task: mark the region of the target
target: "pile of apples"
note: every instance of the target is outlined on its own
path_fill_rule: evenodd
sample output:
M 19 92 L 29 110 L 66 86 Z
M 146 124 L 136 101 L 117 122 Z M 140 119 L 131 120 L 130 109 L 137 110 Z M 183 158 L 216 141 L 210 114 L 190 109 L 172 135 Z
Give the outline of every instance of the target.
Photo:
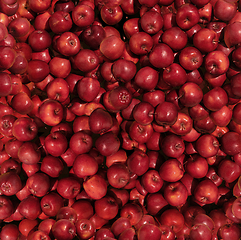
M 70 240 L 75 239 L 110 240 L 241 240 L 241 2 L 235 0 L 34 0 L 0 0 L 0 240 Z

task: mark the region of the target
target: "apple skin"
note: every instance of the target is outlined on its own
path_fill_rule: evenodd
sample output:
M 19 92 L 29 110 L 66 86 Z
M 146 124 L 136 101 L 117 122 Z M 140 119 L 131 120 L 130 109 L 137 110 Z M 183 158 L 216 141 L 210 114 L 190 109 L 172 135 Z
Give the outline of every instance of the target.
M 72 26 L 73 22 L 70 14 L 66 12 L 62 11 L 57 11 L 51 15 L 48 20 L 48 24 L 50 28 L 53 32 L 57 34 L 61 34 L 62 33 L 70 30 Z
M 1 72 L 0 75 L 2 80 L 1 85 L 1 90 L 0 95 L 1 97 L 5 97 L 5 96 L 9 95 L 12 90 L 12 84 L 10 75 L 7 73 Z
M 114 35 L 110 35 L 112 36 L 106 36 L 108 37 L 104 38 L 100 44 L 100 50 L 103 55 L 110 60 L 112 60 L 113 61 L 118 59 L 122 54 L 124 50 L 125 46 L 125 45 L 124 41 L 120 40 L 122 39 Z
M 94 175 L 87 179 L 83 182 L 83 187 L 86 192 L 91 198 L 96 200 L 100 199 L 106 195 L 107 191 L 107 184 L 105 180 L 102 176 L 97 174 Z
M 200 103 L 203 97 L 203 93 L 201 89 L 198 85 L 198 84 L 192 82 L 188 82 L 181 86 L 178 92 L 178 94 L 180 98 L 180 103 L 187 107 L 193 107 Z
M 237 103 L 232 110 L 233 110 L 232 113 L 232 119 L 235 123 L 239 124 L 241 123 L 240 118 L 240 114 L 241 104 L 239 103 Z
M 238 74 L 234 74 L 231 78 L 230 81 L 230 85 L 231 89 L 230 93 L 232 93 L 232 97 L 237 98 L 240 96 L 239 90 L 240 88 L 240 79 L 241 75 L 240 73 L 236 73 Z
M 163 43 L 159 43 L 155 45 L 152 50 L 149 54 L 149 60 L 152 65 L 157 68 L 165 68 L 169 66 L 173 63 L 174 59 L 174 55 L 173 51 L 167 44 Z
M 213 120 L 216 125 L 220 127 L 226 127 L 230 122 L 233 118 L 233 112 L 229 107 L 225 105 L 226 106 L 223 106 L 220 110 L 215 112 L 211 112 L 210 116 Z
M 221 109 L 224 105 L 227 105 L 228 101 L 228 96 L 225 90 L 220 87 L 215 87 L 203 96 L 203 102 L 206 108 L 212 111 L 217 111 Z
M 190 3 L 185 3 L 187 4 L 184 4 L 178 8 L 176 16 L 176 21 L 179 27 L 183 30 L 187 30 L 189 29 L 199 22 L 199 14 L 198 10 L 196 6 Z M 185 20 L 188 19 L 188 21 Z
M 67 56 L 73 56 L 77 54 L 79 52 L 82 47 L 79 39 L 76 34 L 75 34 L 71 32 L 63 32 L 60 37 L 57 39 L 56 46 L 58 50 L 62 55 Z
M 79 27 L 82 28 L 84 28 L 90 25 L 94 22 L 94 11 L 90 6 L 82 4 L 76 6 L 72 12 L 71 15 L 72 18 L 74 23 Z M 81 16 L 83 17 L 80 17 Z
M 241 24 L 241 23 L 237 21 L 238 22 L 235 22 L 228 24 L 226 28 L 225 27 L 224 36 L 224 41 L 227 46 L 227 47 L 231 47 L 234 46 L 240 42 L 240 35 L 241 37 L 240 33 L 239 28 Z
M 69 87 L 67 82 L 62 78 L 56 78 L 48 84 L 46 91 L 49 98 L 52 99 L 56 100 L 62 103 L 62 102 L 66 101 L 69 95 Z
M 81 49 L 74 57 L 74 62 L 77 68 L 81 71 L 85 72 L 89 72 L 95 69 L 99 64 L 99 60 L 97 56 L 93 50 L 87 49 Z
M 20 214 L 24 216 L 26 218 L 32 220 L 36 219 L 39 215 L 40 215 L 41 211 L 40 201 L 36 196 L 30 195 L 20 202 L 19 206 L 19 210 Z M 34 207 L 34 211 L 32 211 L 32 207 Z
M 30 141 L 34 139 L 37 136 L 38 130 L 37 124 L 34 121 L 34 120 L 28 117 L 20 117 L 15 121 L 13 125 L 12 132 L 15 137 L 18 140 L 22 142 L 26 141 Z
M 147 11 L 141 16 L 140 21 L 140 25 L 143 30 L 149 34 L 153 35 L 154 34 L 155 34 L 162 29 L 163 25 L 163 18 L 161 14 L 159 12 L 155 11 Z
M 21 163 L 26 163 L 24 164 L 32 165 L 36 164 L 40 161 L 41 157 L 41 153 L 39 149 L 38 148 L 37 144 L 33 142 L 23 142 L 18 150 L 18 157 Z
M 219 142 L 217 138 L 210 134 L 205 134 L 201 136 L 200 136 L 198 140 L 196 142 L 196 149 L 199 154 L 203 157 L 206 158 L 211 157 L 217 154 L 219 149 Z M 205 143 L 205 146 L 209 148 L 207 149 L 203 148 L 203 143 Z
M 101 229 L 100 227 L 100 229 L 96 231 L 95 236 L 96 240 L 103 240 L 103 239 L 108 237 L 113 238 L 114 238 L 114 235 L 109 228 L 102 227 Z
M 224 52 L 216 50 L 217 51 L 213 51 L 207 54 L 204 61 L 205 68 L 207 71 L 209 73 L 213 75 L 219 75 L 223 74 L 227 72 L 229 67 L 229 61 L 228 57 Z
M 230 131 L 223 135 L 221 139 L 222 149 L 226 154 L 228 154 L 232 156 L 238 154 L 240 152 L 239 148 L 240 150 L 239 146 L 241 143 L 240 135 L 236 132 Z
M 77 213 L 74 209 L 74 208 L 67 206 L 62 206 L 59 210 L 56 215 L 56 220 L 63 219 L 67 219 L 73 222 L 74 224 L 77 220 Z
M 106 92 L 110 94 L 105 96 L 109 97 L 108 98 L 109 103 L 111 107 L 112 107 L 114 111 L 119 111 L 124 109 L 129 106 L 132 100 L 132 94 L 129 89 L 123 86 L 119 86 L 117 87 L 112 89 L 108 92 Z
M 132 226 L 138 223 L 141 219 L 143 215 L 143 211 L 141 207 L 138 204 L 134 203 L 130 203 L 132 202 L 125 204 L 120 211 L 120 215 L 121 217 L 125 217 L 129 219 Z
M 95 232 L 95 228 L 93 223 L 90 220 L 86 219 L 82 219 L 78 220 L 75 224 L 76 228 L 76 232 L 78 236 L 82 239 L 90 239 L 93 235 L 94 237 Z
M 77 215 L 77 220 L 84 219 L 90 219 L 94 214 L 94 209 L 90 200 L 84 199 L 80 199 L 76 201 L 71 205 L 71 209 L 72 208 L 76 211 Z
M 157 226 L 153 224 L 145 224 L 141 226 L 137 233 L 138 240 L 143 240 L 149 238 L 147 237 L 151 237 L 154 240 L 154 239 L 156 240 L 161 239 L 162 234 L 161 231 L 158 226 Z
M 64 165 L 60 158 L 54 157 L 49 155 L 45 157 L 42 160 L 41 166 L 40 170 L 48 175 L 53 178 L 58 178 L 61 173 L 62 173 L 64 169 Z
M 146 202 L 147 206 L 146 208 L 148 213 L 152 215 L 153 216 L 157 215 L 159 213 L 168 206 L 168 202 L 165 199 L 162 194 L 157 192 L 158 193 L 154 193 L 148 194 L 148 196 L 146 198 Z
M 137 231 L 143 224 L 149 224 L 147 223 L 151 224 L 155 224 L 156 223 L 154 217 L 148 214 L 144 214 L 141 220 L 134 226 Z
M 50 154 L 55 157 L 58 157 L 62 155 L 67 149 L 68 145 L 68 141 L 66 137 L 62 132 L 58 131 L 50 133 L 48 136 L 47 135 L 44 141 L 45 147 L 46 147 L 46 151 Z
M 99 80 L 94 78 L 89 77 L 85 77 L 78 82 L 76 87 L 79 98 L 86 102 L 90 102 L 94 100 L 97 96 L 100 90 L 100 84 Z
M 129 218 L 123 217 L 119 217 L 119 218 L 115 220 L 111 226 L 111 229 L 110 229 L 114 236 L 118 237 L 123 231 L 131 227 L 132 226 L 130 221 Z
M 216 185 L 209 179 L 204 179 L 206 180 L 201 181 L 196 187 L 194 191 L 194 197 L 198 204 L 202 206 L 206 204 L 214 203 L 217 199 L 218 195 L 218 189 Z
M 130 37 L 129 41 L 129 45 L 131 52 L 132 52 L 137 55 L 144 55 L 150 52 L 153 46 L 153 41 L 152 37 L 148 34 L 144 32 L 136 32 Z
M 33 102 L 29 96 L 24 92 L 19 92 L 12 98 L 11 103 L 12 108 L 19 113 L 25 115 L 23 114 L 28 114 L 32 111 L 34 106 Z
M 137 144 L 143 144 L 147 142 L 151 137 L 153 133 L 153 129 L 151 123 L 149 124 L 144 125 L 140 124 L 136 121 L 133 121 L 130 127 L 129 132 L 130 138 L 135 141 L 139 143 Z
M 127 159 L 127 164 L 129 171 L 138 175 L 139 176 L 143 175 L 148 169 L 149 167 L 149 158 L 143 151 L 136 149 Z
M 40 172 L 37 172 L 29 177 L 26 182 L 26 185 L 31 193 L 33 193 L 31 194 L 38 197 L 42 197 L 47 194 L 50 189 L 50 177 L 44 173 Z
M 107 178 L 110 185 L 115 188 L 122 188 L 129 182 L 130 176 L 129 171 L 127 167 L 124 163 L 118 162 L 114 163 L 107 169 Z
M 151 169 L 152 170 L 148 170 L 143 176 L 142 174 L 141 182 L 145 190 L 146 190 L 150 193 L 154 193 L 157 192 L 161 189 L 163 185 L 163 181 L 160 176 L 157 170 Z
M 180 157 L 183 153 L 185 149 L 184 141 L 183 141 L 181 137 L 174 134 L 170 134 L 170 135 L 165 136 L 162 140 L 160 144 L 161 146 L 161 148 L 164 154 L 170 158 L 176 158 Z
M 10 196 L 14 195 L 15 194 L 19 191 L 20 191 L 22 187 L 22 183 L 20 178 L 18 174 L 14 172 L 7 172 L 0 175 L 0 183 L 1 187 L 0 189 L 1 195 Z
M 166 225 L 170 227 L 176 233 L 180 231 L 183 227 L 184 223 L 184 216 L 175 208 L 171 208 L 173 209 L 168 209 L 163 212 L 159 217 L 158 215 L 158 219 L 161 225 Z
M 83 131 L 79 131 L 79 132 L 74 133 L 71 137 L 69 141 L 69 147 L 73 150 L 76 155 L 85 154 L 83 153 L 88 153 L 92 147 L 92 145 L 93 141 L 91 136 Z
M 98 138 L 95 143 L 95 146 L 100 153 L 104 156 L 109 156 L 116 153 L 119 150 L 120 146 L 120 141 L 117 135 L 112 132 L 108 132 L 98 137 Z
M 176 122 L 178 115 L 177 106 L 176 108 L 175 104 L 167 101 L 162 102 L 164 103 L 160 103 L 156 106 L 155 113 L 155 121 L 160 125 L 172 125 Z
M 63 57 L 59 57 L 57 56 L 51 59 L 48 65 L 49 67 L 49 72 L 54 76 L 58 78 L 65 78 L 70 74 L 71 70 L 71 63 L 69 59 Z
M 20 17 L 20 18 L 15 19 L 9 23 L 8 28 L 8 32 L 12 34 L 15 37 L 21 37 L 25 36 L 29 33 L 30 27 L 30 23 L 27 18 Z
M 214 30 L 205 28 L 203 29 L 194 34 L 193 39 L 193 43 L 195 47 L 203 53 L 209 53 L 213 51 L 217 48 L 218 44 L 218 38 L 217 34 Z M 205 48 L 203 44 L 203 43 L 205 42 L 206 43 Z
M 109 196 L 106 196 L 100 199 L 96 200 L 94 205 L 95 207 L 95 211 L 97 215 L 104 219 L 109 220 L 114 219 L 115 217 L 118 213 L 119 208 L 117 202 L 114 198 Z
M 232 224 L 226 224 L 221 227 L 220 228 L 218 231 L 218 236 L 225 240 L 226 239 L 230 238 L 231 237 L 233 239 L 239 239 L 241 235 L 240 229 L 238 225 L 239 224 L 234 223 Z
M 121 163 L 125 164 L 127 159 L 127 155 L 125 151 L 123 149 L 119 149 L 117 153 L 110 156 L 106 157 L 106 165 L 109 169 L 110 167 L 110 166 L 116 163 L 120 163 L 121 165 Z
M 42 198 L 40 203 L 42 211 L 48 216 L 52 216 L 52 217 L 56 216 L 58 212 L 64 205 L 64 200 L 59 194 L 54 192 L 51 192 L 47 194 Z
M 178 181 L 174 183 L 170 183 L 165 186 L 163 191 L 165 200 L 172 206 L 177 207 L 184 205 L 188 197 L 188 191 L 186 187 L 181 181 Z
M 176 159 L 168 159 L 162 164 L 159 170 L 159 173 L 161 177 L 164 181 L 171 182 L 175 182 L 179 180 L 183 177 L 184 171 L 182 164 Z
M 190 233 L 190 238 L 193 239 L 209 239 L 211 240 L 212 238 L 212 233 L 208 226 L 207 226 L 204 224 L 196 224 L 191 228 Z
M 64 198 L 69 199 L 75 198 L 79 193 L 81 189 L 81 182 L 74 177 L 68 176 L 70 177 L 66 177 L 59 180 L 57 184 L 57 189 L 56 189 L 59 194 Z
M 193 155 L 195 156 L 191 156 L 187 161 L 185 167 L 186 172 L 192 176 L 192 177 L 197 178 L 202 178 L 206 176 L 208 172 L 209 167 L 207 162 L 206 159 L 198 155 Z
M 57 221 L 53 224 L 52 231 L 54 237 L 61 240 L 72 239 L 75 237 L 76 233 L 76 228 L 74 224 L 70 221 L 66 219 L 61 219 Z
M 78 154 L 78 155 L 75 159 L 73 165 L 73 170 L 76 176 L 80 178 L 85 178 L 88 176 L 90 176 L 96 174 L 98 170 L 98 164 L 94 157 L 93 157 L 86 153 L 87 154 Z
M 8 224 L 2 227 L 2 232 L 1 230 L 0 237 L 3 238 L 10 238 L 14 239 L 15 238 L 17 239 L 20 234 L 20 232 L 17 226 L 11 223 Z
M 218 166 L 218 174 L 225 182 L 230 183 L 234 182 L 240 176 L 241 170 L 240 166 L 232 160 L 225 159 L 223 160 L 222 160 Z
M 121 7 L 118 4 L 116 5 L 111 6 L 111 4 L 107 5 L 103 5 L 105 6 L 101 7 L 100 12 L 101 18 L 106 24 L 110 25 L 114 25 L 118 24 L 121 20 L 123 16 L 123 12 Z
M 62 121 L 64 112 L 63 107 L 58 101 L 51 99 L 45 99 L 47 100 L 43 101 L 39 108 L 39 113 L 38 113 L 41 120 L 46 124 L 50 126 L 54 126 L 58 124 Z
M 13 171 L 14 172 L 18 174 L 21 172 L 21 168 L 20 168 L 21 166 L 19 162 L 11 158 L 5 161 L 1 164 L 1 168 L 0 173 L 3 174 L 7 172 Z
M 193 127 L 193 121 L 190 116 L 186 113 L 179 111 L 178 114 L 176 122 L 170 127 L 170 130 L 175 134 L 179 136 L 182 136 L 187 134 L 190 133 Z

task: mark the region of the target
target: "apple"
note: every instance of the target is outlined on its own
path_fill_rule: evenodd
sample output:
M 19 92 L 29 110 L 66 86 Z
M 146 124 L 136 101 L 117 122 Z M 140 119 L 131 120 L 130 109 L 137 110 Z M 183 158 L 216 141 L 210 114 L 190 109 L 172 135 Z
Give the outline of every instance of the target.
M 184 171 L 182 164 L 176 159 L 175 158 L 171 158 L 167 160 L 160 166 L 159 173 L 161 177 L 164 181 L 171 182 L 175 182 L 179 180 L 183 177 Z
M 157 170 L 152 169 L 143 174 L 141 178 L 141 182 L 145 190 L 150 193 L 154 193 L 159 191 L 162 187 L 163 185 L 163 181 L 160 176 Z
M 119 208 L 117 202 L 114 197 L 108 196 L 106 196 L 102 198 L 95 201 L 94 206 L 96 214 L 100 217 L 104 219 L 109 220 L 114 219 L 115 217 L 118 213 Z
M 60 131 L 56 131 L 49 134 L 44 140 L 45 147 L 47 152 L 53 156 L 55 157 L 59 157 L 60 156 L 67 150 L 68 144 L 66 136 L 61 132 Z
M 50 177 L 55 178 L 59 177 L 61 173 L 62 173 L 64 169 L 64 165 L 60 158 L 54 157 L 50 155 L 46 155 L 42 160 L 41 165 L 41 171 L 45 173 L 50 176 Z
M 138 231 L 137 235 L 138 239 L 142 240 L 143 238 L 143 240 L 147 238 L 147 237 L 151 237 L 153 239 L 158 240 L 156 239 L 161 239 L 162 234 L 160 228 L 154 224 L 146 224 L 142 225 Z
M 208 173 L 209 167 L 207 160 L 203 157 L 195 154 L 196 155 L 191 155 L 188 159 L 185 165 L 185 169 L 188 174 L 194 178 L 201 178 L 205 177 Z
M 110 229 L 114 236 L 118 237 L 124 230 L 128 229 L 132 226 L 130 221 L 129 218 L 125 217 L 121 217 L 119 218 L 113 222 L 112 226 L 111 224 L 111 229 Z
M 40 203 L 42 211 L 48 216 L 56 216 L 59 211 L 63 206 L 64 205 L 64 201 L 62 197 L 57 193 L 53 192 L 51 192 L 47 194 L 42 198 Z
M 240 238 L 241 233 L 240 230 L 239 226 L 237 224 L 233 223 L 234 224 L 226 224 L 221 227 L 220 228 L 218 231 L 218 236 L 222 237 L 224 239 L 229 239 L 227 238 L 232 237 L 232 239 L 236 239 Z
M 118 36 L 114 35 L 110 35 L 105 37 L 100 44 L 100 52 L 107 58 L 112 61 L 116 60 L 121 56 L 123 52 L 125 47 L 125 43 Z
M 239 152 L 240 137 L 238 133 L 231 131 L 229 131 L 223 135 L 221 139 L 222 149 L 225 153 L 231 155 L 235 155 L 239 153 L 240 151 Z
M 76 233 L 76 228 L 74 224 L 70 221 L 66 219 L 60 219 L 53 224 L 52 231 L 54 237 L 60 239 L 64 240 L 67 239 L 73 239 L 75 237 Z
M 118 162 L 114 163 L 107 169 L 107 178 L 109 183 L 112 187 L 119 188 L 123 188 L 129 182 L 130 176 L 129 171 L 126 165 L 120 162 L 121 163 Z
M 59 11 L 54 12 L 49 18 L 48 23 L 50 28 L 53 32 L 57 34 L 61 34 L 62 33 L 70 30 L 73 24 L 73 22 L 70 14 L 67 12 L 59 10 Z
M 206 180 L 201 181 L 196 187 L 194 191 L 194 197 L 197 203 L 201 206 L 206 205 L 204 204 L 209 204 L 213 203 L 217 200 L 218 194 L 218 189 L 216 185 L 209 179 L 204 179 Z
M 241 169 L 239 165 L 233 161 L 226 159 L 225 159 L 221 161 L 218 167 L 218 174 L 225 182 L 230 183 L 235 181 L 239 177 Z
M 181 181 L 179 181 L 172 183 L 167 183 L 169 184 L 165 185 L 163 192 L 165 200 L 172 206 L 177 207 L 184 205 L 188 197 L 188 191 L 186 187 Z
M 196 149 L 199 154 L 203 157 L 206 158 L 211 157 L 217 154 L 219 149 L 219 142 L 217 138 L 210 134 L 205 134 L 201 136 L 200 136 L 196 142 Z M 207 147 L 209 148 L 205 149 L 204 144 Z
M 139 176 L 143 175 L 148 169 L 149 167 L 149 159 L 148 155 L 141 151 L 142 150 L 136 149 L 127 159 L 127 166 L 130 172 L 133 173 L 137 174 Z
M 24 163 L 28 165 L 32 165 L 36 164 L 40 161 L 41 157 L 41 153 L 37 145 L 33 142 L 31 142 L 27 141 L 22 143 L 18 150 L 18 158 L 21 163 Z
M 223 74 L 227 72 L 229 67 L 229 60 L 227 55 L 223 52 L 219 50 L 217 50 L 215 51 L 209 52 L 206 56 L 204 62 L 205 67 L 207 72 L 213 75 L 219 75 Z
M 158 218 L 159 221 L 161 225 L 166 225 L 170 227 L 176 234 L 178 232 L 183 228 L 184 224 L 184 217 L 176 208 L 172 208 L 164 211 Z
M 105 180 L 102 176 L 97 173 L 92 176 L 91 176 L 88 178 L 83 182 L 83 187 L 87 194 L 89 196 L 92 198 L 97 200 L 100 199 L 106 195 L 107 191 L 107 184 Z
M 170 134 L 166 136 L 162 139 L 161 143 L 161 148 L 163 152 L 167 157 L 172 158 L 177 158 L 181 156 L 185 150 L 185 147 L 184 142 L 181 137 L 174 134 Z
M 199 14 L 198 10 L 196 6 L 190 3 L 186 3 L 179 7 L 176 14 L 176 20 L 177 24 L 181 29 L 186 30 L 190 29 L 192 27 L 199 22 Z
M 138 223 L 141 219 L 143 215 L 143 213 L 142 209 L 138 204 L 134 203 L 128 203 L 124 205 L 120 211 L 120 216 L 129 219 L 131 225 L 134 225 Z

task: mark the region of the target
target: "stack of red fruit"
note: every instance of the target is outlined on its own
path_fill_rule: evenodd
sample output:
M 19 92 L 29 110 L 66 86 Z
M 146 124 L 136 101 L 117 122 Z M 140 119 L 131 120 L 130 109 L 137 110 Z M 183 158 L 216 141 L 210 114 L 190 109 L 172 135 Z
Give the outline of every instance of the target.
M 109 240 L 241 240 L 241 2 L 236 0 L 54 0 L 0 0 L 0 220 L 0 240 L 70 240 L 74 239 Z

